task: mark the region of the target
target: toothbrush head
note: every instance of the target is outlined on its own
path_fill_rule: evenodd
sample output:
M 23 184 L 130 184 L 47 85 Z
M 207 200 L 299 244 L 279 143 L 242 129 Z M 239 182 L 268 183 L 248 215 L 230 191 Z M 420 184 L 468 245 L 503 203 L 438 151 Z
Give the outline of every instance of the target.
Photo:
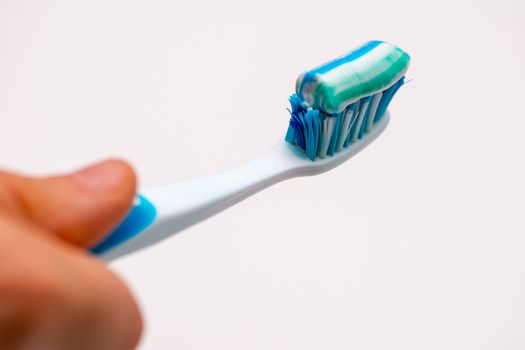
M 356 148 L 358 142 L 377 128 L 387 126 L 380 121 L 385 117 L 386 110 L 393 97 L 404 82 L 404 76 L 408 68 L 410 57 L 406 52 L 391 44 L 380 41 L 370 41 L 362 46 L 338 58 L 302 74 L 298 78 L 296 84 L 296 93 L 290 97 L 291 113 L 290 123 L 285 140 L 311 160 L 316 162 L 328 156 L 332 156 L 346 149 Z
M 351 144 L 351 147 L 344 147 L 341 151 L 333 153 L 333 156 L 329 156 L 322 158 L 316 158 L 314 162 L 306 155 L 304 151 L 295 145 L 291 144 L 284 139 L 279 142 L 274 150 L 279 153 L 278 159 L 284 162 L 288 168 L 293 169 L 290 177 L 299 176 L 306 176 L 317 175 L 328 171 L 338 166 L 355 155 L 371 143 L 384 131 L 388 124 L 390 119 L 390 115 L 387 110 L 379 121 L 375 122 L 372 128 L 360 138 Z

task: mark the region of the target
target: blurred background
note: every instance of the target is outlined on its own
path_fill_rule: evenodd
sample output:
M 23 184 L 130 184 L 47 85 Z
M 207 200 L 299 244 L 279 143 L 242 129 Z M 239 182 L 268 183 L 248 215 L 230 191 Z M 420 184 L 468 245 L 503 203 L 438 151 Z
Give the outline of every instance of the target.
M 138 170 L 142 187 L 161 185 L 228 169 L 258 156 L 283 137 L 288 124 L 287 103 L 298 74 L 373 38 L 394 42 L 412 55 L 408 77 L 414 80 L 401 89 L 391 105 L 392 121 L 383 135 L 355 158 L 327 175 L 284 182 L 195 227 L 189 229 L 156 246 L 114 262 L 111 267 L 131 286 L 145 314 L 146 332 L 139 349 L 525 349 L 525 45 L 525 2 L 518 0 L 484 1 L 258 1 L 226 0 L 220 1 L 116 0 L 69 1 L 0 0 L 0 168 L 40 175 L 69 171 L 108 156 L 128 159 Z

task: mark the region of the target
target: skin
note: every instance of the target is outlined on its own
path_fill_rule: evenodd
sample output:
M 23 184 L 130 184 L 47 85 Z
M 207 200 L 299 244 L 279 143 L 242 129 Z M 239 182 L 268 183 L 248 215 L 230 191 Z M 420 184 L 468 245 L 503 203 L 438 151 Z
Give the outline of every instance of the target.
M 132 168 L 122 161 L 109 160 L 72 174 L 45 178 L 32 178 L 0 171 L 0 350 L 57 350 L 68 349 L 127 350 L 136 348 L 142 329 L 142 322 L 138 307 L 130 292 L 123 282 L 100 261 L 88 254 L 86 248 L 96 243 L 122 219 L 130 208 L 136 189 L 136 180 Z

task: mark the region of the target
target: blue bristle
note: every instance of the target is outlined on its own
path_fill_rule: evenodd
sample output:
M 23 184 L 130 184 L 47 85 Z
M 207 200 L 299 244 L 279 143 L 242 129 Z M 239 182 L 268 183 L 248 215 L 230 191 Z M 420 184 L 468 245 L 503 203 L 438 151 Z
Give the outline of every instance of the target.
M 350 129 L 350 131 L 345 142 L 345 147 L 348 147 L 356 131 L 357 125 L 357 121 L 360 108 L 360 101 L 356 101 L 354 105 L 354 112 L 352 118 Z
M 361 112 L 363 114 L 359 132 L 358 137 L 360 139 L 361 139 L 365 132 L 368 115 L 369 106 L 370 104 L 371 96 L 369 96 L 361 99 L 361 106 L 363 106 L 366 102 L 366 109 Z
M 303 109 L 301 101 L 297 95 L 295 94 L 294 94 L 290 96 L 289 101 L 291 105 L 292 109 L 292 112 L 297 112 Z
M 302 149 L 306 151 L 306 142 L 304 133 L 305 127 L 305 125 L 303 117 L 299 117 L 298 115 L 292 115 L 290 122 L 290 126 L 295 130 L 296 140 L 297 146 Z
M 306 156 L 312 160 L 315 160 L 317 154 L 320 136 L 320 121 L 319 110 L 308 110 L 304 116 L 305 126 L 305 136 L 306 146 L 305 150 Z
M 334 153 L 337 142 L 341 129 L 341 122 L 342 118 L 341 117 L 342 113 L 337 113 L 330 117 L 335 118 L 336 118 L 336 122 L 335 123 L 334 128 L 327 153 L 331 157 Z
M 296 137 L 296 133 L 294 128 L 290 126 L 289 126 L 287 130 L 287 132 L 285 136 L 285 141 L 286 141 L 291 144 L 295 144 Z
M 398 90 L 404 83 L 404 77 L 400 78 L 396 83 L 386 90 L 384 91 L 378 106 L 375 117 L 374 122 L 374 123 L 378 121 L 382 118 L 385 113 L 387 108 L 395 94 Z
M 319 113 L 319 123 L 320 127 L 319 134 L 319 141 L 318 145 L 317 156 L 319 156 L 320 151 L 323 146 L 323 144 L 325 141 L 323 138 L 324 127 L 325 120 L 327 117 L 328 116 L 324 113 Z
M 289 99 L 290 104 L 292 109 L 289 111 L 291 115 L 290 123 L 285 139 L 288 142 L 296 145 L 300 148 L 304 150 L 306 149 L 304 133 L 305 126 L 304 121 L 304 109 L 301 105 L 299 98 L 294 94 Z
M 351 135 L 351 131 L 356 119 L 355 116 L 355 111 L 357 103 L 353 103 L 346 108 L 347 111 L 351 111 L 352 115 L 349 125 L 349 129 L 346 137 L 343 144 L 343 147 L 348 147 L 350 140 Z

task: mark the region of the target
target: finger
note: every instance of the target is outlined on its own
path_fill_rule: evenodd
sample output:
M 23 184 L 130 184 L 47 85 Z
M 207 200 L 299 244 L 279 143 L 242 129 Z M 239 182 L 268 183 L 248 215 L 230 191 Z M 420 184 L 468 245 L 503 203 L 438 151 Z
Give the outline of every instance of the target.
M 31 178 L 4 173 L 0 178 L 0 194 L 7 192 L 9 200 L 4 200 L 4 205 L 10 210 L 14 210 L 31 221 L 53 233 L 64 240 L 79 246 L 89 246 L 100 240 L 103 236 L 119 223 L 129 210 L 135 193 L 136 181 L 133 170 L 127 163 L 117 160 L 109 160 L 89 167 L 70 175 L 45 178 Z
M 29 222 L 12 218 L 1 217 L 0 222 L 0 301 L 0 349 L 51 349 L 55 350 L 70 349 L 115 349 L 130 350 L 136 347 L 141 331 L 142 323 L 138 307 L 126 286 L 98 260 L 64 242 L 46 237 L 46 233 L 39 227 Z

